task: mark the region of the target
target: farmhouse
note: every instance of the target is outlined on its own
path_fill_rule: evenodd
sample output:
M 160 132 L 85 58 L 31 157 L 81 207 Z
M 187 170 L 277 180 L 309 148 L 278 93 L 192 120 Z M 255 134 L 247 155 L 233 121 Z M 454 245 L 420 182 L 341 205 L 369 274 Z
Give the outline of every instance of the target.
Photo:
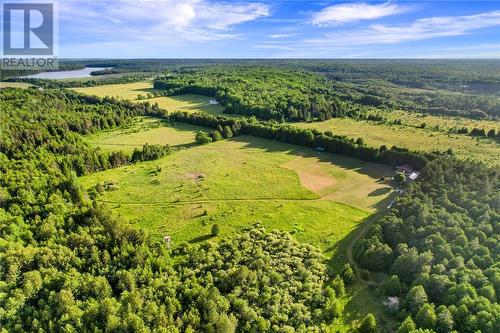
M 414 181 L 420 176 L 421 172 L 417 170 L 414 170 L 414 169 L 411 165 L 405 164 L 404 165 L 398 166 L 396 168 L 398 172 L 403 172 L 409 181 Z

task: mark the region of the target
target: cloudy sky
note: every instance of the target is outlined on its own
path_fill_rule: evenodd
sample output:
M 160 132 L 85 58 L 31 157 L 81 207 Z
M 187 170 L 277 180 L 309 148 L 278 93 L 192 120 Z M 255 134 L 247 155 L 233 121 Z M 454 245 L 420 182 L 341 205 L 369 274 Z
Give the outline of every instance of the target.
M 146 1 L 59 1 L 59 56 L 64 57 L 153 58 L 500 58 L 500 1 L 372 1 L 237 1 L 184 0 Z

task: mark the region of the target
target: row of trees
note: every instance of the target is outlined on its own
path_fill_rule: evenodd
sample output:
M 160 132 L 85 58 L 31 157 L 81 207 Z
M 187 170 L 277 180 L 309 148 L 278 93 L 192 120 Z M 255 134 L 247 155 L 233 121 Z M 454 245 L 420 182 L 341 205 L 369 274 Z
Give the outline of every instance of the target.
M 95 71 L 91 73 L 94 77 L 86 80 L 56 80 L 32 78 L 25 78 L 13 77 L 7 80 L 10 82 L 26 82 L 45 89 L 69 88 L 82 87 L 92 87 L 111 84 L 120 84 L 131 83 L 143 81 L 152 75 L 149 73 L 142 73 L 124 74 L 119 76 L 103 77 L 110 74 L 115 74 L 117 70 L 106 70 L 104 71 Z
M 366 269 L 386 272 L 391 276 L 384 289 L 388 296 L 399 296 L 402 300 L 402 308 L 397 315 L 404 321 L 400 332 L 410 332 L 411 327 L 431 330 L 439 333 L 456 331 L 465 333 L 482 332 L 498 332 L 500 328 L 500 307 L 498 303 L 500 292 L 499 244 L 500 222 L 500 171 L 498 167 L 490 169 L 480 164 L 446 157 L 439 157 L 429 162 L 424 169 L 420 181 L 411 184 L 393 206 L 389 213 L 373 226 L 366 237 L 355 252 L 356 259 Z
M 417 168 L 423 168 L 429 159 L 434 157 L 437 153 L 429 154 L 411 152 L 406 149 L 395 147 L 388 149 L 385 145 L 379 148 L 369 147 L 365 145 L 362 139 L 355 140 L 342 136 L 335 135 L 330 131 L 323 133 L 314 129 L 304 129 L 293 126 L 270 122 L 261 122 L 254 119 L 237 119 L 198 113 L 176 112 L 169 116 L 171 121 L 177 121 L 215 129 L 228 127 L 233 135 L 245 134 L 309 147 L 319 148 L 329 152 L 336 153 L 368 161 L 382 163 L 390 165 L 405 164 L 410 164 Z

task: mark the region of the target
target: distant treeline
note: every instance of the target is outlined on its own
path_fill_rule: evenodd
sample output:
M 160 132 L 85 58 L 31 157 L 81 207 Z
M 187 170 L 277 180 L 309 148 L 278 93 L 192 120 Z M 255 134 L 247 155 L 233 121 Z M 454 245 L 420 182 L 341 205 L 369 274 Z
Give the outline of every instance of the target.
M 103 77 L 103 75 L 110 75 L 112 70 L 107 70 L 110 72 L 104 71 L 97 71 L 90 73 L 97 78 L 90 78 L 87 80 L 54 80 L 31 78 L 11 78 L 5 81 L 12 82 L 26 82 L 42 88 L 49 89 L 65 88 L 88 87 L 98 86 L 112 84 L 117 84 L 132 83 L 142 81 L 149 77 L 151 74 L 144 73 L 124 74 L 122 76 L 108 77 Z
M 6 81 L 10 81 L 9 78 L 16 78 L 20 76 L 24 76 L 36 74 L 41 72 L 52 71 L 64 71 L 77 70 L 85 68 L 84 64 L 78 63 L 72 63 L 60 62 L 57 70 L 2 70 L 0 73 L 0 79 Z
M 372 79 L 369 73 L 357 73 L 355 77 L 347 76 L 331 76 L 330 69 L 339 70 L 336 65 L 326 63 L 324 69 L 320 63 L 312 64 L 307 62 L 289 63 L 285 62 L 271 66 L 204 66 L 180 69 L 155 81 L 155 89 L 167 90 L 168 94 L 196 93 L 214 97 L 225 107 L 226 112 L 257 116 L 262 119 L 289 120 L 323 120 L 335 117 L 349 115 L 351 106 L 355 105 L 382 108 L 392 110 L 401 109 L 438 115 L 457 116 L 479 119 L 500 117 L 500 102 L 496 96 L 466 92 L 439 90 L 435 87 L 418 90 L 414 89 L 410 90 L 394 84 L 389 77 L 387 81 Z M 322 74 L 331 81 L 326 81 L 319 75 L 315 75 L 306 71 Z M 500 80 L 489 78 L 498 84 L 500 94 Z M 417 75 L 412 70 L 410 75 Z

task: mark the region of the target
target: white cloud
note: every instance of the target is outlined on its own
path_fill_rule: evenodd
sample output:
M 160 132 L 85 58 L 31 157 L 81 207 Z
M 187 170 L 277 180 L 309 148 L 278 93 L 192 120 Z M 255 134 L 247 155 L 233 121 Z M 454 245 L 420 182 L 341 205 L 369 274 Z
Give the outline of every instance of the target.
M 373 25 L 366 29 L 345 31 L 337 31 L 329 33 L 324 38 L 306 40 L 305 42 L 312 44 L 337 46 L 350 45 L 391 44 L 441 37 L 457 36 L 467 34 L 473 30 L 500 25 L 500 10 L 465 16 L 434 17 L 419 19 L 410 24 L 393 26 L 383 25 Z
M 298 33 L 285 33 L 281 34 L 273 34 L 266 36 L 273 39 L 277 39 L 288 38 L 294 37 L 298 35 Z
M 109 2 L 69 1 L 60 4 L 60 16 L 63 23 L 61 28 L 67 30 L 73 30 L 84 37 L 90 38 L 93 36 L 100 40 L 112 40 L 117 38 L 131 40 L 159 40 L 175 42 L 184 40 L 193 41 L 203 41 L 240 38 L 240 34 L 226 32 L 233 29 L 236 25 L 270 15 L 270 6 L 260 3 L 250 3 L 220 2 L 205 0 L 194 0 L 136 1 L 121 0 Z M 102 34 L 96 34 L 98 30 Z M 116 31 L 120 31 L 118 37 Z
M 212 29 L 221 30 L 226 30 L 234 25 L 254 20 L 261 17 L 265 17 L 270 15 L 270 10 L 267 5 L 259 3 L 235 4 L 204 4 L 199 6 L 198 11 L 198 16 L 200 19 L 201 23 Z
M 380 4 L 354 3 L 341 4 L 329 6 L 314 14 L 311 20 L 312 25 L 325 27 L 338 25 L 363 20 L 371 20 L 403 12 L 407 9 L 390 2 Z

